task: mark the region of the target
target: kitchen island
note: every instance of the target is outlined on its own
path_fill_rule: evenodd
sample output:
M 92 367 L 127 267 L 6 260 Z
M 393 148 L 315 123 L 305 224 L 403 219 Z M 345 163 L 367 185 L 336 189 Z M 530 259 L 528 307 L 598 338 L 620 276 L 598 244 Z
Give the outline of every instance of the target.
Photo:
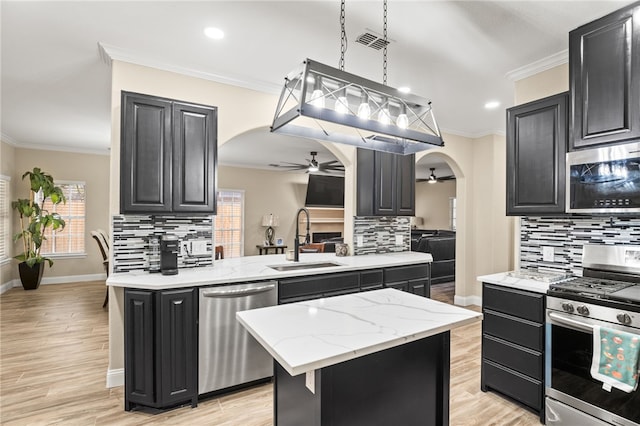
M 448 424 L 449 406 L 449 330 L 481 320 L 482 314 L 392 289 L 383 289 L 366 292 L 239 312 L 236 317 L 275 359 L 274 423 L 279 426 L 304 425 L 441 425 Z

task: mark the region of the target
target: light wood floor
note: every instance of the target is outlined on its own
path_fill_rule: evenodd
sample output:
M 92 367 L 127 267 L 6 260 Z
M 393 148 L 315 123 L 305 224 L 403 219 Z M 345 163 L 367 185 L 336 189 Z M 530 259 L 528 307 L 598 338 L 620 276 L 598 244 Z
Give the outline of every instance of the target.
M 0 297 L 0 422 L 4 425 L 137 425 L 161 424 L 182 425 L 272 426 L 272 385 L 268 384 L 200 402 L 197 408 L 184 407 L 157 414 L 149 412 L 125 412 L 123 408 L 123 388 L 105 389 L 105 378 L 108 362 L 108 323 L 107 312 L 101 308 L 104 292 L 104 282 L 85 283 L 41 286 L 38 290 L 26 292 L 20 288 L 11 289 Z M 451 351 L 451 425 L 539 425 L 537 416 L 491 392 L 480 392 L 480 323 L 452 331 Z M 453 296 L 453 283 L 434 286 L 431 294 L 434 299 L 451 303 Z

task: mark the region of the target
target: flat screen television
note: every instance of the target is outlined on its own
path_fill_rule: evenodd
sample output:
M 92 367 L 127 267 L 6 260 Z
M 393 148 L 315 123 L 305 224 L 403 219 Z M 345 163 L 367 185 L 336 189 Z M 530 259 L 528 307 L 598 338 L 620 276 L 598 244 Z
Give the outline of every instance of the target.
M 305 204 L 308 207 L 344 207 L 344 177 L 335 176 L 319 175 L 310 174 L 307 189 Z

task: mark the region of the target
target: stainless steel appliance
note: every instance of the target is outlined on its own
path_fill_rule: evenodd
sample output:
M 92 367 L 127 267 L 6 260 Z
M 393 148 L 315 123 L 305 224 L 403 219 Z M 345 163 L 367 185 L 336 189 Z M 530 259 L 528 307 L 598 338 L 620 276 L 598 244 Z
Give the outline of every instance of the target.
M 163 275 L 174 275 L 178 273 L 178 263 L 179 243 L 178 236 L 170 234 L 161 235 L 160 250 L 160 270 Z
M 199 293 L 199 395 L 273 377 L 273 359 L 268 353 L 236 320 L 236 312 L 270 306 L 277 305 L 277 281 L 271 281 L 200 288 Z
M 567 212 L 586 213 L 635 213 L 640 212 L 640 141 L 628 144 L 569 152 L 567 156 L 566 203 Z
M 547 295 L 545 372 L 546 386 L 546 425 L 640 425 L 640 390 L 627 393 L 617 389 L 605 390 L 601 381 L 592 378 L 590 370 L 594 348 L 593 337 L 593 325 L 640 335 L 640 246 L 607 246 L 585 245 L 583 253 L 583 277 L 550 285 Z

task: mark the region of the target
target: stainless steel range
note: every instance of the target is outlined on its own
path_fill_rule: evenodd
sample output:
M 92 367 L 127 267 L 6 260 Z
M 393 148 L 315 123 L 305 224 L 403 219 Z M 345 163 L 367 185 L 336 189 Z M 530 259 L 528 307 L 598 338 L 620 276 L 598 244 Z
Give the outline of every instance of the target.
M 546 328 L 546 423 L 554 425 L 640 425 L 640 390 L 628 392 L 611 387 L 592 377 L 591 372 L 594 348 L 594 334 L 601 329 L 618 330 L 640 336 L 640 246 L 607 246 L 585 245 L 583 253 L 583 277 L 550 285 L 547 295 Z

